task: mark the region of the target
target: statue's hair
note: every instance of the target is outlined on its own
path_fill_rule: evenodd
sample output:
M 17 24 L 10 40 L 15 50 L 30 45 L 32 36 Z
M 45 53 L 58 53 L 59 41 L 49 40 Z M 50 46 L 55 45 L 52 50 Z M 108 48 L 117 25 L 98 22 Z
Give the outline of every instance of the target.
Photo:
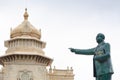
M 102 33 L 98 33 L 97 36 L 100 35 L 102 35 L 100 36 L 104 39 L 103 40 L 105 39 L 105 35 Z

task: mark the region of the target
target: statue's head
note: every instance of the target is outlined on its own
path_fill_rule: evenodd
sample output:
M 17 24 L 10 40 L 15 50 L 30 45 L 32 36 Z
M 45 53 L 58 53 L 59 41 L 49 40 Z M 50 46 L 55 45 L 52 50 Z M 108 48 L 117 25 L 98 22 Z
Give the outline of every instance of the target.
M 96 40 L 98 44 L 104 41 L 105 38 L 104 34 L 100 33 L 98 33 L 96 37 Z

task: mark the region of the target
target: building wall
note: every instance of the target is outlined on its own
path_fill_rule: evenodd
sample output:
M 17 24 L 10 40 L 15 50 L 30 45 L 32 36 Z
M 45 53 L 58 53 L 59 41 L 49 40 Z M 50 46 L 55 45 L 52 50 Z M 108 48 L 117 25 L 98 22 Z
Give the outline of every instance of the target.
M 4 79 L 5 80 L 48 80 L 46 66 L 38 64 L 33 63 L 35 64 L 30 63 L 32 64 L 28 63 L 30 64 L 26 63 L 22 64 L 18 63 L 16 64 L 7 64 L 4 68 L 4 77 L 3 75 Z M 26 79 L 23 79 L 24 78 Z
M 73 68 L 72 70 L 72 68 L 70 69 L 54 69 L 56 68 L 52 69 L 50 67 L 49 72 L 49 80 L 74 80 Z
M 3 68 L 3 72 L 2 74 L 2 70 L 0 73 L 0 80 L 23 80 L 22 78 L 24 78 L 22 77 L 26 78 L 25 80 L 74 80 L 74 78 L 73 69 L 54 69 L 56 68 L 52 69 L 49 69 L 49 71 L 47 71 L 46 66 L 38 64 L 32 63 L 26 63 L 22 64 L 18 62 L 16 65 L 16 63 L 14 64 L 8 64 L 4 67 Z M 3 76 L 3 73 L 5 73 L 4 74 Z M 28 77 L 28 79 L 27 78 Z
M 0 73 L 0 80 L 3 80 L 3 74 L 1 70 Z

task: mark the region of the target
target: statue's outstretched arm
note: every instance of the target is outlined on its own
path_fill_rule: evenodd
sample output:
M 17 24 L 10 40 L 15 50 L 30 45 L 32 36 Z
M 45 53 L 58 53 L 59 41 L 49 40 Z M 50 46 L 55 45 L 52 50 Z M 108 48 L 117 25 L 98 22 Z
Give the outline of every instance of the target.
M 95 51 L 94 53 L 95 49 L 96 48 L 86 49 L 79 49 L 69 48 L 71 52 L 75 52 L 73 53 L 77 54 L 90 55 L 94 55 Z

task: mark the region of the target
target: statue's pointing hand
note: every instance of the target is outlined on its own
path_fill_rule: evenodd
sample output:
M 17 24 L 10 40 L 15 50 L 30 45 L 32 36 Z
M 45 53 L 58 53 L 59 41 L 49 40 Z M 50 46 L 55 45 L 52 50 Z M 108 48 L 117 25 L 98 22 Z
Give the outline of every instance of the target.
M 73 48 L 69 48 L 71 52 L 75 52 L 75 49 Z

